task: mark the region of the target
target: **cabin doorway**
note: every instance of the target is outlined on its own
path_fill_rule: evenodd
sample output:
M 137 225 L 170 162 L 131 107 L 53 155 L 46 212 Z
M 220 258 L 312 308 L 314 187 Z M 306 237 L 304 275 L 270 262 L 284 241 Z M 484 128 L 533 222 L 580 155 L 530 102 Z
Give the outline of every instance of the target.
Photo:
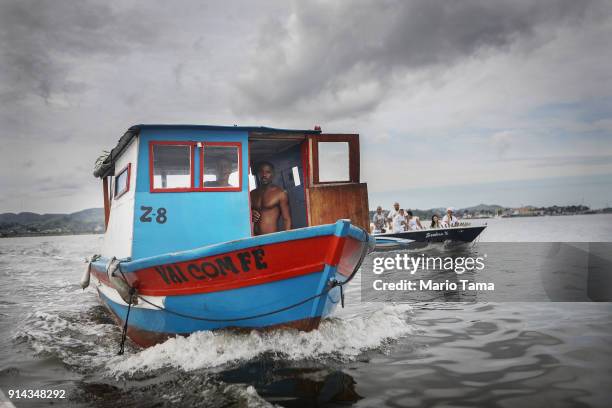
M 260 185 L 256 175 L 258 165 L 263 162 L 269 162 L 274 166 L 275 172 L 273 183 L 286 191 L 288 195 L 292 222 L 292 229 L 307 227 L 308 223 L 305 183 L 307 175 L 304 171 L 303 149 L 307 142 L 305 138 L 284 140 L 275 139 L 249 140 L 249 146 L 250 164 L 249 187 L 250 191 Z M 280 230 L 284 229 L 282 219 L 278 220 Z

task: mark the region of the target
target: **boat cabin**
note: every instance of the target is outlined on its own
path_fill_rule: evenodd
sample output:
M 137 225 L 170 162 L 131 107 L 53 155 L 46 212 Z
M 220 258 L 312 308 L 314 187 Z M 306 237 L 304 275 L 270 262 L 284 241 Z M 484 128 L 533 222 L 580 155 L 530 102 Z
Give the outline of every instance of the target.
M 275 168 L 273 183 L 283 188 L 288 194 L 293 229 L 330 223 L 349 218 L 353 224 L 368 229 L 369 225 L 367 186 L 360 181 L 359 134 L 325 134 L 318 130 L 290 130 L 261 127 L 174 125 L 138 125 L 132 127 L 123 135 L 114 149 L 98 163 L 94 175 L 103 181 L 105 232 L 103 256 L 138 259 L 168 252 L 186 250 L 253 236 L 251 217 L 250 191 L 258 186 L 256 171 L 258 163 L 269 161 Z

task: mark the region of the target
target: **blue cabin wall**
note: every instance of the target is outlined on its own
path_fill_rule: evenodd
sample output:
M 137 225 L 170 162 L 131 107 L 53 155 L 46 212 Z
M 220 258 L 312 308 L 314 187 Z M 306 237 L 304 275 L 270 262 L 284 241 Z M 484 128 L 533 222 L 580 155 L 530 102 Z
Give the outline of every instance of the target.
M 248 180 L 249 163 L 248 146 L 248 134 L 245 130 L 227 131 L 181 128 L 157 128 L 148 127 L 141 130 L 138 157 L 139 166 L 137 170 L 132 251 L 132 260 L 175 251 L 179 251 L 251 236 L 250 207 Z M 149 141 L 237 142 L 241 142 L 242 168 L 242 190 L 238 192 L 214 192 L 208 191 L 186 192 L 150 192 L 149 165 Z M 195 186 L 200 187 L 200 151 L 196 148 L 195 163 Z M 143 206 L 153 208 L 150 214 L 151 222 L 140 221 L 144 211 Z M 166 222 L 160 224 L 156 220 L 160 208 L 166 209 Z

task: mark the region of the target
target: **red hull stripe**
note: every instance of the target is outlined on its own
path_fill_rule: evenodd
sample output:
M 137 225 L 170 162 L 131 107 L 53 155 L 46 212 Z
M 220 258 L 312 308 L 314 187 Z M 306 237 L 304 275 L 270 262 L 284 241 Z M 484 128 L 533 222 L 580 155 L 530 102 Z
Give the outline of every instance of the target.
M 361 257 L 363 245 L 367 245 L 366 243 L 353 239 L 346 239 L 338 252 L 337 271 L 339 274 L 348 278 L 353 272 Z
M 158 296 L 186 295 L 215 292 L 262 284 L 322 271 L 325 265 L 336 266 L 341 256 L 351 256 L 343 253 L 345 241 L 355 241 L 333 235 L 329 235 L 259 246 L 186 261 L 159 265 L 124 274 L 131 285 L 138 288 L 139 293 L 143 295 Z M 103 282 L 108 282 L 105 272 L 92 268 L 93 273 Z M 356 242 L 355 250 L 360 248 L 360 243 Z M 350 258 L 347 263 L 352 263 Z

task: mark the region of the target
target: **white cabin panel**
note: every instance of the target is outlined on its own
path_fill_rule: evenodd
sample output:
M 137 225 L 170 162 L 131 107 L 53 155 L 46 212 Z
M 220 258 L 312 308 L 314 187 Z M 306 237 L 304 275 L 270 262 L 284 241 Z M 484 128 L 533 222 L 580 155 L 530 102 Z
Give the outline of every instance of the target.
M 124 258 L 132 256 L 133 227 L 137 168 L 139 138 L 137 136 L 124 151 L 122 155 L 116 159 L 115 170 L 112 185 L 113 190 L 112 195 L 110 216 L 106 232 L 105 233 L 102 254 L 105 257 L 111 257 Z M 116 190 L 117 178 L 125 168 L 129 168 L 128 185 L 128 190 L 123 194 L 117 195 Z

